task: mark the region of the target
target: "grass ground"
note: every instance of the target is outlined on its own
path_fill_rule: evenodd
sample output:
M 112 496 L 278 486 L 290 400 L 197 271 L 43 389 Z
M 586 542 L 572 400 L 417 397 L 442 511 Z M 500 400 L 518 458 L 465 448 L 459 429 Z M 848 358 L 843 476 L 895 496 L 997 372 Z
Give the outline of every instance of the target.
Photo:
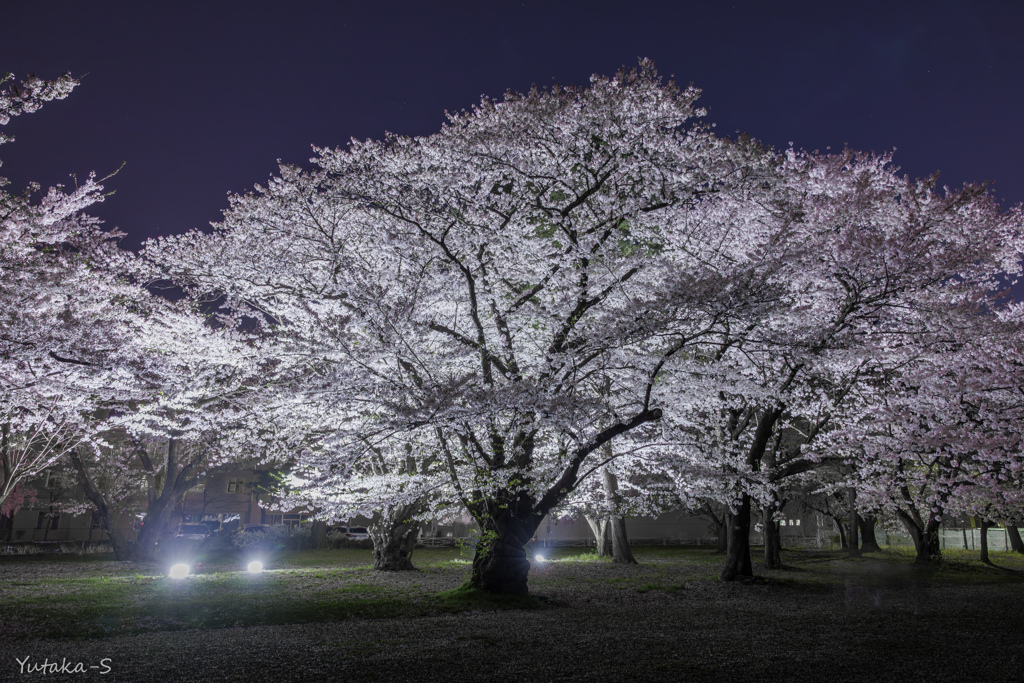
M 721 558 L 704 549 L 672 547 L 635 547 L 640 566 L 619 566 L 578 549 L 556 549 L 531 569 L 530 588 L 539 601 L 481 601 L 457 589 L 468 578 L 470 558 L 454 549 L 424 549 L 416 551 L 417 572 L 387 573 L 373 571 L 369 551 L 345 550 L 281 554 L 266 558 L 269 571 L 254 576 L 241 571 L 244 558 L 230 555 L 199 556 L 202 567 L 184 581 L 166 578 L 164 566 L 117 563 L 102 557 L 0 557 L 0 680 L 32 680 L 19 662 L 68 661 L 94 664 L 106 656 L 113 670 L 97 680 L 436 680 L 498 680 L 526 675 L 543 680 L 1024 680 L 1024 556 L 993 552 L 994 568 L 977 562 L 975 554 L 951 551 L 938 571 L 921 571 L 912 566 L 910 555 L 897 549 L 852 560 L 837 551 L 787 550 L 783 554 L 786 571 L 758 571 L 767 582 L 748 586 L 719 583 Z

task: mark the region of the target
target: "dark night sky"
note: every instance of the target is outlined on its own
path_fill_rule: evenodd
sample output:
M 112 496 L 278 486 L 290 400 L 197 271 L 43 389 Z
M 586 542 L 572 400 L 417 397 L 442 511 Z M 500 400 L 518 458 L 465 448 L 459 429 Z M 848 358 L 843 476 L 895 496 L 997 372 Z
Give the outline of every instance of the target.
M 944 184 L 989 179 L 1006 206 L 1024 201 L 1024 39 L 1024 3 L 939 0 L 924 2 L 585 2 L 385 2 L 373 8 L 369 2 L 49 2 L 9 0 L 0 7 L 0 71 L 54 78 L 67 70 L 84 79 L 72 96 L 6 126 L 18 141 L 0 148 L 3 170 L 18 190 L 32 179 L 48 185 L 94 170 L 102 176 L 126 165 L 106 186 L 117 193 L 91 212 L 129 234 L 124 246 L 134 248 L 145 237 L 180 232 L 218 220 L 228 192 L 244 191 L 276 171 L 276 159 L 303 164 L 312 156 L 310 145 L 342 146 L 351 138 L 381 137 L 385 130 L 418 136 L 438 130 L 445 109 L 466 109 L 480 98 L 552 83 L 585 83 L 593 72 L 608 74 L 645 56 L 654 59 L 662 73 L 703 88 L 702 102 L 722 134 L 741 129 L 775 146 L 854 148 L 882 151 L 897 147 L 896 162 L 912 177 L 941 171 Z

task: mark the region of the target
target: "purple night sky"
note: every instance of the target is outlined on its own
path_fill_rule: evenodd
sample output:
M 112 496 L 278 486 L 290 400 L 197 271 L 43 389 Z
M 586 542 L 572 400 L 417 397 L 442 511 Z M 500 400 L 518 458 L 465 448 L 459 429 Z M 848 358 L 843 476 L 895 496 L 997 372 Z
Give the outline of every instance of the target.
M 276 171 L 276 160 L 306 164 L 313 146 L 344 146 L 350 138 L 379 138 L 386 131 L 412 135 L 430 134 L 441 126 L 444 111 L 470 107 L 483 95 L 499 98 L 505 90 L 586 81 L 592 72 L 609 73 L 649 56 L 664 74 L 704 89 L 701 101 L 722 134 L 742 130 L 776 147 L 853 148 L 881 151 L 897 147 L 896 162 L 912 177 L 941 171 L 944 185 L 989 179 L 1006 206 L 1024 201 L 1024 40 L 1024 3 L 949 1 L 883 3 L 765 2 L 705 3 L 675 2 L 392 2 L 372 7 L 367 2 L 46 2 L 14 0 L 0 8 L 0 71 L 53 79 L 69 69 L 83 84 L 70 97 L 6 127 L 18 140 L 0 150 L 4 171 L 18 191 L 28 182 L 70 183 L 69 173 L 106 175 L 126 165 L 106 186 L 117 193 L 90 211 L 129 234 L 124 245 L 132 249 L 147 237 L 177 233 L 218 220 L 228 192 L 244 191 Z

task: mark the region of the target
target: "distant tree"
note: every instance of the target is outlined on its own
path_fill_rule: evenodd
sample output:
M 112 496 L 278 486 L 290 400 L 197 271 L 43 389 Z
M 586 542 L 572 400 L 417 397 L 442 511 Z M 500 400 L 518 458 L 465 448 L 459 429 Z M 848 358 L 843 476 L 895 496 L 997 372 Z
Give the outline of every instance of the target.
M 970 312 L 958 323 L 951 319 L 940 339 L 892 378 L 891 385 L 880 401 L 847 435 L 861 454 L 857 470 L 860 488 L 874 505 L 893 510 L 915 543 L 919 564 L 941 560 L 939 529 L 947 515 L 978 515 L 990 520 L 1021 506 L 1024 487 L 1024 456 L 1019 425 L 1024 417 L 1024 315 L 1022 306 L 1016 305 L 993 313 L 984 309 Z
M 833 156 L 789 152 L 778 169 L 779 179 L 764 199 L 774 208 L 774 219 L 790 227 L 795 249 L 778 262 L 779 281 L 787 284 L 783 305 L 767 323 L 722 359 L 748 381 L 722 393 L 724 430 L 741 454 L 729 466 L 746 476 L 762 502 L 772 500 L 782 479 L 807 470 L 817 459 L 834 456 L 833 433 L 890 389 L 878 381 L 886 372 L 901 368 L 926 351 L 930 340 L 960 325 L 957 311 L 976 306 L 997 286 L 1003 273 L 1019 272 L 1021 210 L 1004 213 L 983 188 L 972 186 L 939 196 L 932 180 L 912 181 L 895 173 L 890 158 L 847 151 Z M 749 493 L 740 489 L 735 504 L 724 579 L 749 577 Z M 772 462 L 788 431 L 795 435 L 786 448 L 799 456 Z

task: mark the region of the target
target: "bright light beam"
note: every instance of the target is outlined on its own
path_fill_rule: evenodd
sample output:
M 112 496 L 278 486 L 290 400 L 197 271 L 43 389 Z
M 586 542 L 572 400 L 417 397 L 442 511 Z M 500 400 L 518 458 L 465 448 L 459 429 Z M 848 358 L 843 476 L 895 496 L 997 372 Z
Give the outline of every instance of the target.
M 188 576 L 190 572 L 188 564 L 183 563 L 179 563 L 174 565 L 170 568 L 169 575 L 171 578 L 178 579 L 182 579 Z

